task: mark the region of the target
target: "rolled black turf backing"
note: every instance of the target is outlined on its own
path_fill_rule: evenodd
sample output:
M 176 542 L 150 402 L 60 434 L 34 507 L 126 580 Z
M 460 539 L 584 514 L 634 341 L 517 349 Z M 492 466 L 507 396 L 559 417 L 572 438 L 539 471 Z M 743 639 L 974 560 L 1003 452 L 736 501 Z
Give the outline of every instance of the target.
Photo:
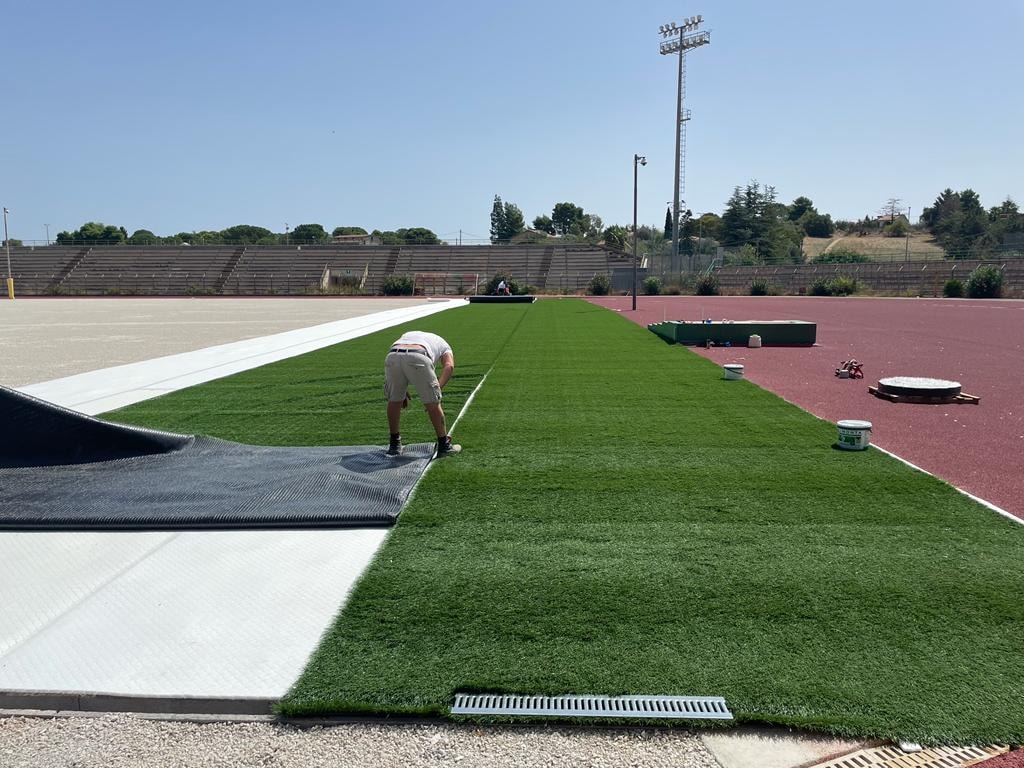
M 402 457 L 387 457 L 383 447 L 269 447 L 238 444 L 209 437 L 176 435 L 107 423 L 0 387 L 0 423 L 5 427 L 0 449 L 0 528 L 27 530 L 84 530 L 232 528 L 363 527 L 392 525 L 432 457 L 433 444 L 408 445 Z

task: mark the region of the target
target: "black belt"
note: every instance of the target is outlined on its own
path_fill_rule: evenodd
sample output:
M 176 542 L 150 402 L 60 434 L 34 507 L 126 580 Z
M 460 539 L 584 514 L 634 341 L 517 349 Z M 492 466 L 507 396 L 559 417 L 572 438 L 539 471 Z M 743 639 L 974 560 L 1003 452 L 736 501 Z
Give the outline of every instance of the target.
M 419 354 L 427 356 L 427 352 L 422 349 L 402 348 L 394 347 L 389 350 L 390 353 L 408 353 Z

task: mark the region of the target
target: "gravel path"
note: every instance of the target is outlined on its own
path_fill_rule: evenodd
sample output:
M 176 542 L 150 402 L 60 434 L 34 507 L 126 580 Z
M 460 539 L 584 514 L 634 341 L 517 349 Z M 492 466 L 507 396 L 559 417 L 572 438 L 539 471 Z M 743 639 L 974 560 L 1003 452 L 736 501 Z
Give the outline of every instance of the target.
M 4 768 L 125 768 L 139 766 L 166 768 L 244 767 L 277 768 L 446 766 L 496 768 L 546 766 L 714 768 L 718 765 L 697 736 L 683 730 L 628 730 L 517 728 L 483 728 L 468 726 L 413 726 L 349 725 L 301 730 L 271 723 L 201 724 L 147 720 L 125 714 L 50 719 L 16 717 L 0 718 L 0 765 Z

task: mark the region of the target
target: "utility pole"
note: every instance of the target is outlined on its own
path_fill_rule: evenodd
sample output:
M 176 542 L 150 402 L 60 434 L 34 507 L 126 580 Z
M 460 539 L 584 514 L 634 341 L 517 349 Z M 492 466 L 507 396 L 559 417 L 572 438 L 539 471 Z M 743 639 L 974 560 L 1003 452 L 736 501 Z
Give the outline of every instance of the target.
M 14 280 L 11 266 L 10 249 L 10 240 L 8 232 L 7 219 L 9 211 L 6 207 L 3 207 L 4 233 L 4 238 L 6 249 L 7 271 L 7 279 L 6 281 L 9 299 L 13 301 L 15 297 L 14 288 Z
M 662 55 L 678 54 L 677 97 L 675 144 L 675 171 L 673 209 L 673 229 L 671 262 L 673 267 L 678 260 L 680 231 L 679 222 L 681 189 L 683 185 L 684 163 L 684 125 L 690 118 L 690 112 L 683 107 L 685 88 L 685 55 L 688 50 L 710 43 L 710 31 L 697 32 L 698 28 L 703 21 L 701 15 L 685 19 L 682 25 L 678 26 L 673 22 L 660 26 L 659 31 L 664 39 L 658 49 Z
M 908 205 L 907 214 L 907 231 L 905 241 L 905 261 L 909 261 L 909 247 L 910 225 L 910 213 L 911 209 Z

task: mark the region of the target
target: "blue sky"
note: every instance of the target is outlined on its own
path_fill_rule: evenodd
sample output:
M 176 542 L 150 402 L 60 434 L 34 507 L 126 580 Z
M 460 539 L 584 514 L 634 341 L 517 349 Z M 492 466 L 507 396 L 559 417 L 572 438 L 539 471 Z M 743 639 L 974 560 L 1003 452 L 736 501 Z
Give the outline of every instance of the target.
M 713 42 L 687 56 L 688 157 L 684 199 L 694 212 L 721 211 L 732 189 L 753 178 L 775 186 L 782 202 L 804 194 L 836 218 L 860 218 L 897 196 L 917 215 L 944 187 L 974 188 L 987 208 L 1010 196 L 1024 205 L 1024 56 L 1024 4 L 1019 0 L 828 3 L 693 2 L 454 2 L 368 4 L 295 0 L 290 3 L 181 0 L 175 3 L 39 1 L 7 4 L 0 15 L 3 39 L 0 201 L 11 210 L 10 235 L 28 241 L 92 220 L 165 234 L 248 223 L 283 232 L 285 224 L 359 225 L 369 229 L 426 226 L 448 240 L 486 238 L 493 195 L 520 205 L 529 221 L 561 201 L 572 201 L 611 224 L 632 220 L 632 153 L 645 154 L 650 164 L 640 169 L 639 220 L 660 226 L 672 194 L 676 59 L 658 54 L 658 25 L 701 13 Z

